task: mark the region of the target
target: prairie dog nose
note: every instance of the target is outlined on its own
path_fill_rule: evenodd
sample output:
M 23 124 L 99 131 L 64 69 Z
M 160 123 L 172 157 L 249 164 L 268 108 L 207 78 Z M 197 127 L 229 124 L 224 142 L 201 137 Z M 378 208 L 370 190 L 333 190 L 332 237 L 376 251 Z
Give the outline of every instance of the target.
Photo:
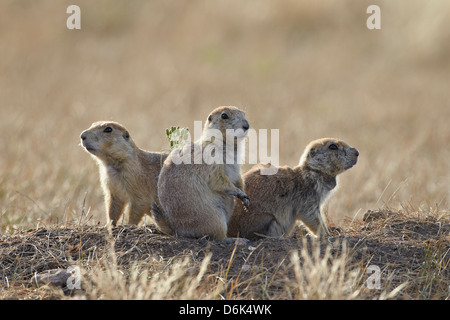
M 246 120 L 244 120 L 243 128 L 244 130 L 248 130 L 250 126 L 248 121 Z

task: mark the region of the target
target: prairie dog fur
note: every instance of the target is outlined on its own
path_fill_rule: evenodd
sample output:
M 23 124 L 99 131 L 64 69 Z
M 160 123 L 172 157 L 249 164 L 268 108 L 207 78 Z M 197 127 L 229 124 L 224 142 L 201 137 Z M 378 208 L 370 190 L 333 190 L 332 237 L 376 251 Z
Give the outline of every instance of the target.
M 280 167 L 275 175 L 261 175 L 260 171 L 263 166 L 271 166 L 260 164 L 256 165 L 243 175 L 247 194 L 252 201 L 247 212 L 239 204 L 235 209 L 229 224 L 229 235 L 238 236 L 249 238 L 254 238 L 260 235 L 273 237 L 288 236 L 292 233 L 298 219 L 315 235 L 322 234 L 329 237 L 329 232 L 322 216 L 322 208 L 328 199 L 332 191 L 336 186 L 336 176 L 355 165 L 360 153 L 342 140 L 331 138 L 324 138 L 310 142 L 305 149 L 298 166 L 291 168 L 286 166 Z
M 160 208 L 156 205 L 152 206 L 153 216 L 160 230 L 166 233 L 187 237 L 199 238 L 205 236 L 215 239 L 225 239 L 227 235 L 227 224 L 233 212 L 235 196 L 248 206 L 248 198 L 244 192 L 240 166 L 238 162 L 240 146 L 248 132 L 249 125 L 244 112 L 235 107 L 220 107 L 213 110 L 208 117 L 203 130 L 201 139 L 171 152 L 165 162 L 160 174 L 158 184 L 158 196 L 160 203 Z M 191 155 L 191 163 L 178 163 L 176 157 L 185 154 Z M 236 130 L 235 138 L 227 143 L 226 136 L 227 129 Z M 220 130 L 220 135 L 212 137 L 210 129 Z
M 124 211 L 125 207 L 128 206 L 130 224 L 138 224 L 145 213 L 151 214 L 151 203 L 156 201 L 158 175 L 168 154 L 148 152 L 137 147 L 133 141 L 127 129 L 123 126 L 116 122 L 99 121 L 92 124 L 90 128 L 81 133 L 81 144 L 84 148 L 96 161 L 99 167 L 101 184 L 103 190 L 108 220 L 115 226 Z

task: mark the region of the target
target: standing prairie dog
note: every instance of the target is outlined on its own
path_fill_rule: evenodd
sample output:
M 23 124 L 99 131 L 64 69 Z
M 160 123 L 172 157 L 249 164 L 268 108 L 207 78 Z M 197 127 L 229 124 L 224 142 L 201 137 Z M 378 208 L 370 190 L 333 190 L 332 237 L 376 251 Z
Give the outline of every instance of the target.
M 315 235 L 323 234 L 329 236 L 328 231 L 321 212 L 323 207 L 337 183 L 336 176 L 355 165 L 359 155 L 358 151 L 339 139 L 325 138 L 311 142 L 305 149 L 298 166 L 291 168 L 286 166 L 280 167 L 275 175 L 261 175 L 260 171 L 263 166 L 271 166 L 258 164 L 244 174 L 245 190 L 252 201 L 247 211 L 240 206 L 236 206 L 229 224 L 229 235 L 234 236 L 240 236 L 248 238 L 254 238 L 260 235 L 273 237 L 288 236 L 292 233 L 298 219 Z
M 227 235 L 227 224 L 232 214 L 234 207 L 234 195 L 248 207 L 248 198 L 244 192 L 242 176 L 238 159 L 241 155 L 240 146 L 248 132 L 249 125 L 244 112 L 235 107 L 219 107 L 212 111 L 208 117 L 203 130 L 201 139 L 171 152 L 166 160 L 159 176 L 158 189 L 158 196 L 161 208 L 156 205 L 152 206 L 153 217 L 161 231 L 181 236 L 199 238 L 205 236 L 215 239 L 225 239 Z M 178 156 L 190 155 L 190 163 L 180 163 Z M 227 139 L 227 129 L 233 129 L 235 138 Z M 219 134 L 214 135 L 214 130 Z
M 127 204 L 129 212 L 129 224 L 138 224 L 145 213 L 151 214 L 151 203 L 155 201 L 157 196 L 157 186 L 158 176 L 167 154 L 163 153 L 153 153 L 142 150 L 136 146 L 125 127 L 115 122 L 98 121 L 92 124 L 90 128 L 82 132 L 80 137 L 82 146 L 91 154 L 98 164 L 100 172 L 100 179 L 104 194 L 107 217 L 115 227 Z

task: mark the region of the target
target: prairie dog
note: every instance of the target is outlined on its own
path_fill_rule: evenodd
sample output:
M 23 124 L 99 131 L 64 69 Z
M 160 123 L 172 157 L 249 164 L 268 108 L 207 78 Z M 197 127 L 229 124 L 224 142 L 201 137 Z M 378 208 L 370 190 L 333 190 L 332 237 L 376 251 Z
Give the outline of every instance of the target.
M 229 224 L 229 235 L 238 236 L 249 238 L 254 238 L 260 235 L 274 237 L 289 236 L 292 232 L 298 219 L 315 235 L 322 234 L 329 237 L 329 232 L 322 216 L 322 208 L 328 199 L 332 191 L 337 185 L 336 176 L 355 165 L 360 152 L 341 140 L 332 138 L 324 138 L 310 142 L 305 149 L 298 166 L 291 168 L 286 166 L 280 167 L 275 175 L 261 175 L 260 171 L 263 166 L 271 166 L 259 164 L 255 166 L 243 175 L 247 194 L 252 201 L 247 211 L 238 205 L 235 209 Z
M 91 154 L 98 164 L 100 173 L 100 179 L 103 190 L 108 220 L 115 226 L 124 211 L 128 204 L 129 224 L 138 224 L 145 213 L 151 214 L 151 203 L 155 201 L 157 196 L 157 181 L 163 162 L 168 156 L 164 153 L 157 153 L 144 151 L 137 147 L 125 127 L 116 122 L 99 121 L 92 124 L 90 128 L 81 133 L 81 144 L 87 152 Z
M 239 148 L 248 132 L 249 125 L 244 112 L 235 107 L 219 107 L 212 111 L 208 117 L 203 130 L 201 139 L 171 152 L 165 162 L 160 174 L 158 184 L 158 195 L 161 209 L 156 205 L 152 206 L 153 217 L 161 231 L 181 236 L 199 238 L 205 236 L 215 239 L 225 239 L 227 235 L 227 224 L 233 212 L 235 195 L 248 207 L 248 198 L 244 192 L 239 161 L 240 154 Z M 177 157 L 187 154 L 191 156 L 191 163 L 179 163 Z M 227 129 L 235 130 L 235 137 L 231 139 L 226 139 Z M 218 130 L 219 135 L 213 136 L 212 130 Z

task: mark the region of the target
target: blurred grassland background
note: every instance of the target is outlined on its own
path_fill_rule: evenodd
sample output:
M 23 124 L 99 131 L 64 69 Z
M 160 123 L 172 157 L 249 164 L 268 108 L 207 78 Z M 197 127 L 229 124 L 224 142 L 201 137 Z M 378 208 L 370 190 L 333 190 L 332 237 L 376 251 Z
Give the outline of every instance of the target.
M 96 164 L 79 145 L 79 134 L 96 120 L 115 120 L 126 126 L 137 144 L 144 149 L 158 151 L 169 149 L 164 130 L 172 125 L 193 128 L 193 120 L 204 120 L 211 109 L 221 105 L 236 105 L 244 108 L 252 127 L 256 129 L 280 129 L 280 164 L 292 166 L 297 164 L 304 147 L 309 141 L 322 137 L 340 137 L 361 151 L 359 164 L 338 178 L 339 188 L 329 202 L 328 215 L 332 224 L 339 225 L 345 217 L 358 218 L 367 210 L 383 207 L 426 213 L 433 211 L 448 214 L 450 175 L 450 1 L 374 1 L 230 0 L 108 1 L 0 0 L 0 231 L 71 222 L 90 223 L 105 222 L 103 201 Z M 367 8 L 371 3 L 381 6 L 381 30 L 367 30 Z M 81 30 L 68 30 L 66 9 L 71 3 L 81 7 Z

